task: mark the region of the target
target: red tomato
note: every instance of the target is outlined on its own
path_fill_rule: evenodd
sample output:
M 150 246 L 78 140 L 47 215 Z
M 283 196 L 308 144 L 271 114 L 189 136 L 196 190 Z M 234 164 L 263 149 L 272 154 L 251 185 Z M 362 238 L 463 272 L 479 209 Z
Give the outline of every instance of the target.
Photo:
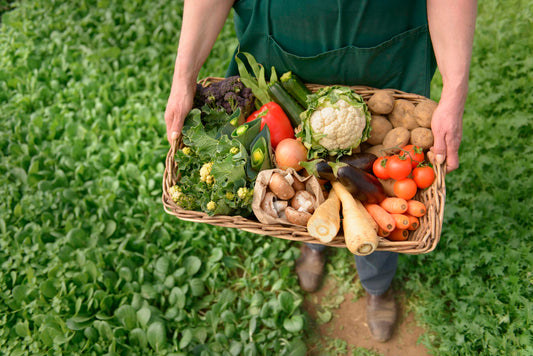
M 415 168 L 416 166 L 424 161 L 425 157 L 424 153 L 422 148 L 415 146 L 411 144 L 404 147 L 401 149 L 403 150 L 400 155 L 403 156 L 407 157 L 411 160 L 412 168 Z
M 397 155 L 391 155 L 387 160 L 386 166 L 386 170 L 390 178 L 397 180 L 399 180 L 407 178 L 411 172 L 412 168 L 411 161 L 405 157 L 401 157 Z
M 428 166 L 422 166 L 414 168 L 413 172 L 413 179 L 418 187 L 419 188 L 423 189 L 429 187 L 433 182 L 435 178 L 435 173 L 432 167 Z
M 414 180 L 410 178 L 405 178 L 407 179 L 397 180 L 394 184 L 393 189 L 396 196 L 403 199 L 408 200 L 412 199 L 415 195 L 417 191 L 418 188 Z
M 286 138 L 294 138 L 295 136 L 293 127 L 289 119 L 281 107 L 276 102 L 270 102 L 265 104 L 258 110 L 251 114 L 246 121 L 248 122 L 260 117 L 262 118 L 261 125 L 261 130 L 267 123 L 270 131 L 271 143 L 272 148 L 275 149 L 280 141 Z
M 385 179 L 391 178 L 390 177 L 386 169 L 386 164 L 388 157 L 382 156 L 383 157 L 379 157 L 374 161 L 373 166 L 373 171 L 374 175 L 378 178 Z

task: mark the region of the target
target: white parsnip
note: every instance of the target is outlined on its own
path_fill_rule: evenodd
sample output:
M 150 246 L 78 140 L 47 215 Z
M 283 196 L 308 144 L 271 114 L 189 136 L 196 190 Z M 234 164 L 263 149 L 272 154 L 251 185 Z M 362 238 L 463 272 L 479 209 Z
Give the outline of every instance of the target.
M 377 226 L 360 201 L 354 198 L 340 182 L 332 182 L 333 189 L 341 202 L 342 207 L 344 236 L 347 247 L 352 253 L 362 256 L 370 254 L 375 251 L 379 242 L 379 238 L 375 226 Z
M 331 242 L 337 235 L 340 228 L 340 200 L 332 189 L 329 194 L 327 199 L 317 208 L 307 223 L 307 229 L 310 235 L 325 243 Z

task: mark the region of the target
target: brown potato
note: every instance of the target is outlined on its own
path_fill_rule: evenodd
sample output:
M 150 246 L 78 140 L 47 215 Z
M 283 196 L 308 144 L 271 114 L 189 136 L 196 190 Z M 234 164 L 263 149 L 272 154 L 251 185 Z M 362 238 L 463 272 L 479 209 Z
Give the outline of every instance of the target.
M 403 99 L 399 99 L 395 101 L 394 107 L 388 118 L 391 123 L 393 127 L 403 127 L 409 130 L 419 127 L 417 123 L 414 115 L 414 111 L 415 107 L 413 103 L 407 100 Z
M 407 128 L 403 127 L 396 127 L 387 133 L 383 141 L 383 145 L 385 149 L 389 154 L 394 153 L 398 153 L 402 147 L 408 144 L 410 139 L 411 133 Z
M 427 150 L 432 147 L 434 142 L 434 138 L 431 129 L 420 127 L 411 131 L 410 143 L 417 146 L 421 147 L 423 150 Z
M 368 101 L 368 106 L 371 112 L 378 114 L 384 115 L 388 114 L 393 110 L 394 104 L 394 98 L 391 91 L 384 90 L 377 90 L 373 95 Z
M 423 101 L 416 105 L 414 111 L 414 115 L 417 123 L 420 127 L 431 128 L 431 122 L 433 113 L 438 104 L 434 101 L 430 99 Z
M 370 135 L 366 142 L 372 145 L 377 145 L 382 143 L 385 136 L 393 127 L 389 120 L 386 117 L 378 115 L 372 115 L 370 123 L 371 128 Z
M 395 180 L 391 178 L 387 179 L 382 179 L 378 178 L 378 179 L 382 186 L 386 195 L 390 197 L 395 197 L 396 195 L 394 192 L 394 186 Z
M 378 157 L 385 155 L 386 153 L 384 150 L 385 146 L 382 144 L 378 144 L 380 145 L 371 146 L 364 150 L 363 152 L 367 153 L 371 153 L 377 156 Z

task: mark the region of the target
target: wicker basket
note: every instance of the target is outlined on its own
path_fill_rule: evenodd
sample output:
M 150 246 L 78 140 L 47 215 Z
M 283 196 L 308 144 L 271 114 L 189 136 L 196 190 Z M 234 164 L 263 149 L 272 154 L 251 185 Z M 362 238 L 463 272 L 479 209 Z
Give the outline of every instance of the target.
M 203 212 L 186 210 L 176 205 L 170 196 L 169 189 L 178 182 L 176 175 L 178 164 L 175 160 L 175 151 L 183 146 L 179 138 L 172 145 L 167 155 L 163 181 L 163 188 L 162 201 L 166 212 L 182 220 L 209 224 L 224 227 L 235 228 L 257 234 L 267 235 L 288 240 L 321 244 L 333 247 L 346 247 L 343 236 L 337 236 L 331 243 L 323 243 L 309 235 L 305 227 L 263 224 L 253 217 L 247 218 L 239 216 L 225 216 L 221 215 L 211 216 Z M 434 250 L 440 239 L 445 201 L 445 177 L 443 165 L 435 165 L 436 178 L 431 187 L 417 193 L 415 198 L 425 203 L 427 207 L 427 214 L 420 218 L 420 227 L 412 233 L 406 241 L 390 241 L 381 237 L 376 251 L 390 251 L 408 254 L 423 254 Z M 426 99 L 425 97 L 390 89 L 396 99 L 405 99 L 415 104 Z M 372 96 L 376 89 L 363 86 L 351 86 L 366 101 Z M 205 78 L 200 82 L 204 85 L 218 81 L 223 78 Z M 305 84 L 313 92 L 324 86 L 313 84 Z

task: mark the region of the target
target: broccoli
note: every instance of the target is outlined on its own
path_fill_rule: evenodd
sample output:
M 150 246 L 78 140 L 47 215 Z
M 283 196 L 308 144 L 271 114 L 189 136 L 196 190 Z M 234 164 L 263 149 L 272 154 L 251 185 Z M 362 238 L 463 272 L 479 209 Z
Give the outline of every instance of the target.
M 206 86 L 198 83 L 196 93 L 194 100 L 194 108 L 201 108 L 206 105 L 213 109 L 224 110 L 229 114 L 232 114 L 237 108 L 241 108 L 241 112 L 246 118 L 255 108 L 255 98 L 250 88 L 245 87 L 241 81 L 239 76 L 233 76 L 224 79 L 218 82 L 213 82 Z

